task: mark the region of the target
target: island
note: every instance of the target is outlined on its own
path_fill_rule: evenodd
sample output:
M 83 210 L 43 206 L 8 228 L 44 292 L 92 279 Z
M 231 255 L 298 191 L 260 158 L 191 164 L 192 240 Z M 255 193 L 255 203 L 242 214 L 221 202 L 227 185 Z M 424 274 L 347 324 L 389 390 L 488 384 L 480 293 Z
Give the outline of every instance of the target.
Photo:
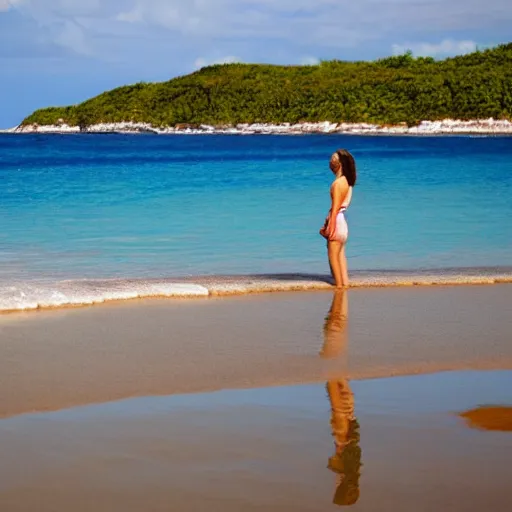
M 208 66 L 190 74 L 159 83 L 139 83 L 110 90 L 76 105 L 36 110 L 11 131 L 16 133 L 145 132 L 162 134 L 185 133 L 259 133 L 282 134 L 324 133 L 405 134 L 456 133 L 512 133 L 512 42 L 492 48 L 442 60 L 436 60 L 430 57 L 414 57 L 410 52 L 373 61 L 350 62 L 337 60 L 323 61 L 315 65 L 290 66 L 240 63 Z

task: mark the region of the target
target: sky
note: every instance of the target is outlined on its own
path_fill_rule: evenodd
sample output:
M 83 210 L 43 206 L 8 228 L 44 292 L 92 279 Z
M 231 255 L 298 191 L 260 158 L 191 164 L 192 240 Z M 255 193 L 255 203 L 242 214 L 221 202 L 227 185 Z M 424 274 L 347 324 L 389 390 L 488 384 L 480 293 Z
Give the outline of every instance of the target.
M 429 55 L 438 58 L 471 52 L 478 47 L 483 48 L 512 41 L 512 0 L 0 0 L 0 129 L 15 126 L 37 108 L 78 103 L 113 87 L 141 81 L 163 81 L 213 63 L 236 62 L 291 64 L 314 64 L 321 59 L 366 60 L 402 53 L 410 49 L 416 55 Z

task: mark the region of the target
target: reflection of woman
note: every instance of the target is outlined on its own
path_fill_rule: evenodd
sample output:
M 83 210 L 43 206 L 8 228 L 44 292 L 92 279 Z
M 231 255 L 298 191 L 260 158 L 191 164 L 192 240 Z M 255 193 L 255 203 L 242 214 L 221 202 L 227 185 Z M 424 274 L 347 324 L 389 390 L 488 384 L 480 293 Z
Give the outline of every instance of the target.
M 335 282 L 336 288 L 348 287 L 349 283 L 347 264 L 345 252 L 345 246 L 348 236 L 348 227 L 345 218 L 345 212 L 350 204 L 352 197 L 352 191 L 356 181 L 356 168 L 355 161 L 351 153 L 343 149 L 335 152 L 330 158 L 330 169 L 336 175 L 330 189 L 331 201 L 331 208 L 324 225 L 320 230 L 320 234 L 327 239 L 328 258 L 332 276 Z
M 335 454 L 329 458 L 328 468 L 339 476 L 333 501 L 336 505 L 354 505 L 359 499 L 359 482 L 361 463 L 359 424 L 354 414 L 354 398 L 348 381 L 345 377 L 328 380 L 326 387 L 331 406 L 331 426 L 335 447 Z M 332 304 L 324 326 L 324 343 L 320 356 L 327 358 L 332 358 L 340 356 L 346 348 L 346 328 L 348 316 L 347 291 L 341 290 L 334 294 Z
M 338 475 L 337 486 L 333 501 L 336 505 L 354 505 L 359 499 L 359 482 L 361 463 L 361 449 L 359 445 L 360 438 L 358 422 L 354 415 L 354 403 L 353 394 L 346 379 L 328 380 L 327 389 L 331 405 L 331 425 L 335 448 L 335 454 L 329 458 L 328 468 Z
M 329 312 L 325 319 L 324 327 L 323 331 L 324 335 L 324 343 L 320 353 L 321 357 L 330 359 L 341 355 L 345 352 L 346 344 L 347 331 L 346 327 L 348 318 L 348 298 L 346 290 L 342 289 L 335 291 Z

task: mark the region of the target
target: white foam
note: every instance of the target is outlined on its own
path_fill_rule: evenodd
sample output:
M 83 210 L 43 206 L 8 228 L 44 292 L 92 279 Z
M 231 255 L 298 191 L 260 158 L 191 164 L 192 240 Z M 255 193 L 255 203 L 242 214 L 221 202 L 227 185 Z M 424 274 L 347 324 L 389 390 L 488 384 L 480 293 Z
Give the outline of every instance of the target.
M 331 289 L 330 278 L 324 275 L 296 274 L 277 274 L 271 275 L 225 276 L 199 276 L 193 279 L 180 281 L 173 279 L 118 279 L 96 280 L 74 280 L 53 282 L 33 281 L 21 283 L 0 283 L 0 312 L 18 311 L 71 306 L 100 304 L 105 302 L 154 297 L 180 298 L 231 295 L 246 295 L 251 293 L 320 290 Z M 364 287 L 416 286 L 479 284 L 512 283 L 512 267 L 497 269 L 463 269 L 409 272 L 404 271 L 354 272 L 351 279 L 351 287 L 357 288 Z
M 70 306 L 100 304 L 109 301 L 156 297 L 205 297 L 209 295 L 208 289 L 203 286 L 194 283 L 158 282 L 139 280 L 108 280 L 106 281 L 66 281 L 54 283 L 14 283 L 7 286 L 0 286 L 0 311 L 19 311 Z

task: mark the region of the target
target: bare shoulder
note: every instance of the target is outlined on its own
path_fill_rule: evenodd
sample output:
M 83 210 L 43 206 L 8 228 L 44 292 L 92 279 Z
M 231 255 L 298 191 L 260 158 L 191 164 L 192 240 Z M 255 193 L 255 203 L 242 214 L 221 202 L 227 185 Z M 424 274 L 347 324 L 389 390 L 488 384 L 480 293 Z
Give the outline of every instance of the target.
M 341 176 L 341 177 L 335 179 L 332 184 L 331 187 L 331 192 L 341 192 L 346 191 L 349 187 L 348 182 L 345 176 Z

